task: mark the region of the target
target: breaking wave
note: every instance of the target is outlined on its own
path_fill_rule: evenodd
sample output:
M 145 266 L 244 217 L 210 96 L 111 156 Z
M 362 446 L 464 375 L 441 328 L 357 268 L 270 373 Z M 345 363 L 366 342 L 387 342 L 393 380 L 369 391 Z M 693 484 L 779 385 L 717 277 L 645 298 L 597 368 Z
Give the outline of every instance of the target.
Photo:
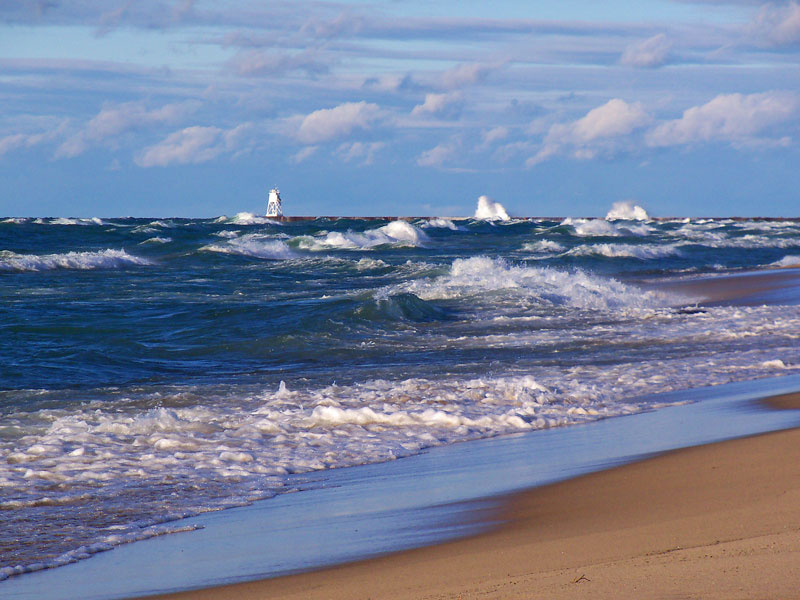
M 563 306 L 586 309 L 606 309 L 618 307 L 648 307 L 663 306 L 678 302 L 677 298 L 663 294 L 646 291 L 622 283 L 614 279 L 598 277 L 581 270 L 564 271 L 543 267 L 518 266 L 509 263 L 505 260 L 486 257 L 473 257 L 465 259 L 457 259 L 453 262 L 449 273 L 435 278 L 418 280 L 397 286 L 425 300 L 462 298 L 503 291 L 509 300 L 516 296 L 523 296 L 540 304 Z
M 231 238 L 223 243 L 203 246 L 200 250 L 234 255 L 246 256 L 271 260 L 279 260 L 297 258 L 297 254 L 283 241 L 259 234 L 248 234 L 243 236 Z
M 630 201 L 614 202 L 606 217 L 607 220 L 649 220 L 650 217 L 644 208 Z
M 403 246 L 420 247 L 425 245 L 429 240 L 428 236 L 420 229 L 405 221 L 397 220 L 389 223 L 379 228 L 362 232 L 355 232 L 351 230 L 344 232 L 328 232 L 321 236 L 303 236 L 298 239 L 300 248 L 315 251 L 336 249 L 337 250 L 362 250 L 382 246 Z
M 567 254 L 575 256 L 591 256 L 596 255 L 611 258 L 634 258 L 642 260 L 654 259 L 682 255 L 677 245 L 644 245 L 622 244 L 596 244 L 594 245 L 584 245 L 573 248 Z
M 479 197 L 474 219 L 489 220 L 509 221 L 510 218 L 503 205 L 490 199 L 488 196 L 483 195 Z
M 83 270 L 102 269 L 112 269 L 153 264 L 151 260 L 129 254 L 123 250 L 106 249 L 101 251 L 89 252 L 70 252 L 58 254 L 38 255 L 19 254 L 9 251 L 0 251 L 0 271 L 24 272 L 63 269 Z

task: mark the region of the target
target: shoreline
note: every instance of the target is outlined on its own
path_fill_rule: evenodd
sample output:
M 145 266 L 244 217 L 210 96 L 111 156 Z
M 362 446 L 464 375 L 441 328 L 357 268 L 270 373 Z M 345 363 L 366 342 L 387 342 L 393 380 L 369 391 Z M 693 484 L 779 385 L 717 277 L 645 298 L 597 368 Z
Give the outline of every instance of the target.
M 800 598 L 800 427 L 671 451 L 640 461 L 502 497 L 501 526 L 470 537 L 306 573 L 149 597 L 158 600 L 244 600 L 267 597 L 294 598 L 387 598 L 579 598 L 701 597 L 706 598 Z M 776 409 L 800 409 L 800 392 L 766 397 L 762 402 Z
M 182 522 L 191 532 L 162 536 L 119 546 L 66 566 L 29 573 L 0 582 L 0 588 L 9 600 L 106 600 L 141 597 L 183 599 L 225 598 L 237 600 L 285 593 L 261 592 L 287 580 L 314 581 L 323 591 L 331 574 L 428 552 L 436 553 L 474 542 L 478 548 L 513 514 L 505 511 L 510 499 L 582 479 L 587 474 L 615 473 L 620 465 L 649 464 L 649 459 L 676 450 L 800 427 L 800 411 L 769 409 L 762 399 L 775 396 L 790 410 L 800 391 L 800 374 L 794 375 L 686 390 L 653 397 L 653 410 L 581 425 L 479 440 L 436 448 L 401 460 L 319 472 L 300 486 L 300 494 L 283 494 L 251 505 L 190 517 Z M 364 597 L 373 590 L 361 587 L 384 579 L 383 571 L 368 567 L 342 597 Z M 374 596 L 387 598 L 456 597 L 418 590 L 403 596 L 401 586 Z M 797 454 L 800 441 L 786 451 Z M 337 589 L 343 582 L 331 579 Z M 307 597 L 305 590 L 294 597 Z

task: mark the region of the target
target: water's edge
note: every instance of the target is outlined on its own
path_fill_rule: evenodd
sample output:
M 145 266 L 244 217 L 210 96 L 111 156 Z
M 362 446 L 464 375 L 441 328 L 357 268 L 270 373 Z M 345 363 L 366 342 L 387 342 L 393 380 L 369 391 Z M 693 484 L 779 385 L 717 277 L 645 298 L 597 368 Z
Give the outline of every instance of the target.
M 502 495 L 634 461 L 670 450 L 799 426 L 800 412 L 768 410 L 757 399 L 800 390 L 800 374 L 666 394 L 657 397 L 665 403 L 691 402 L 654 411 L 581 425 L 473 441 L 439 448 L 396 461 L 321 472 L 304 478 L 302 493 L 280 495 L 248 506 L 186 519 L 182 524 L 203 529 L 180 535 L 171 535 L 121 546 L 75 564 L 16 577 L 0 583 L 0 589 L 7 600 L 56 600 L 75 598 L 106 600 L 203 587 L 305 571 L 440 542 L 487 529 L 486 510 L 498 506 Z

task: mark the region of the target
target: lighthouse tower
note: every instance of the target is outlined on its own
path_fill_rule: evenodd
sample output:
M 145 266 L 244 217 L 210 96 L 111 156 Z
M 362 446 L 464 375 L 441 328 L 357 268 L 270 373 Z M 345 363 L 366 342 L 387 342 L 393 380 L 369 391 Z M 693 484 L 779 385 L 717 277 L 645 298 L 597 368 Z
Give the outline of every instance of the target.
M 282 202 L 277 188 L 270 189 L 268 203 L 265 217 L 279 218 L 283 216 L 282 206 Z

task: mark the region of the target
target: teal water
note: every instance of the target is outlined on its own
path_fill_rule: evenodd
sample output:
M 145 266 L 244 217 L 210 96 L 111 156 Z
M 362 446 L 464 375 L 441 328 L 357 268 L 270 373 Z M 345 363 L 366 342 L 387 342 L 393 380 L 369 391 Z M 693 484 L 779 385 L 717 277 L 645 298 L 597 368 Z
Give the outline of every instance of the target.
M 670 290 L 673 281 L 800 265 L 800 224 L 793 221 L 657 221 L 585 220 L 492 222 L 472 220 L 391 221 L 329 220 L 279 223 L 245 214 L 212 220 L 81 219 L 8 219 L 0 223 L 0 504 L 5 524 L 0 546 L 0 577 L 72 562 L 119 544 L 184 529 L 187 516 L 248 503 L 296 488 L 293 476 L 334 468 L 382 462 L 461 441 L 585 422 L 655 409 L 651 394 L 793 373 L 800 360 L 800 316 L 796 279 L 755 302 L 704 303 L 703 296 Z

